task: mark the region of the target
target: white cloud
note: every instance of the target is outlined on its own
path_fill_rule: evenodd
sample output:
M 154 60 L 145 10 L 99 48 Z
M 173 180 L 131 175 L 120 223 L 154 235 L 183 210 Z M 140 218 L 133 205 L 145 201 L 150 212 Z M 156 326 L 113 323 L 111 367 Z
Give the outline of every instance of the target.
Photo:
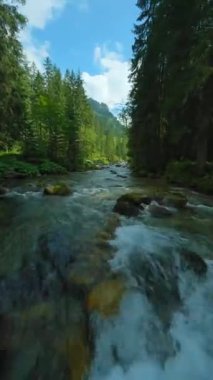
M 42 71 L 42 62 L 43 62 L 45 58 L 49 56 L 49 45 L 50 45 L 48 41 L 45 41 L 43 44 L 39 43 L 33 39 L 33 36 L 30 29 L 28 28 L 27 28 L 20 33 L 20 38 L 23 44 L 24 48 L 24 52 L 26 57 L 29 62 L 34 62 L 40 71 L 41 69 Z
M 31 28 L 33 27 L 41 29 L 43 29 L 49 20 L 51 20 L 54 16 L 56 12 L 63 9 L 67 1 L 68 0 L 28 0 L 22 10 L 23 14 L 27 17 L 29 24 Z
M 20 38 L 23 44 L 25 54 L 28 60 L 35 63 L 39 69 L 42 69 L 42 63 L 47 56 L 49 56 L 49 49 L 50 45 L 48 41 L 41 43 L 35 40 L 33 36 L 33 31 L 36 29 L 43 29 L 50 20 L 53 19 L 56 14 L 63 9 L 66 4 L 68 0 L 28 0 L 25 5 L 21 7 L 21 12 L 27 17 L 28 21 L 27 27 L 20 33 Z
M 118 105 L 126 102 L 130 88 L 130 84 L 128 79 L 130 66 L 130 63 L 123 58 L 120 52 L 116 51 L 111 51 L 107 50 L 105 46 L 97 46 L 94 51 L 94 59 L 95 63 L 99 65 L 100 74 L 96 75 L 92 75 L 87 72 L 83 72 L 82 76 L 87 94 L 91 97 L 100 102 L 104 102 L 112 109 Z M 117 43 L 117 47 L 119 47 L 119 51 L 121 51 L 121 45 Z
M 50 42 L 46 41 L 40 44 L 33 36 L 33 31 L 36 29 L 44 29 L 47 23 L 63 10 L 66 5 L 70 4 L 75 7 L 81 11 L 87 11 L 89 8 L 89 0 L 27 0 L 26 4 L 20 8 L 22 12 L 28 19 L 28 24 L 25 30 L 20 33 L 20 37 L 24 47 L 25 54 L 28 60 L 35 63 L 41 70 L 43 59 L 49 55 Z

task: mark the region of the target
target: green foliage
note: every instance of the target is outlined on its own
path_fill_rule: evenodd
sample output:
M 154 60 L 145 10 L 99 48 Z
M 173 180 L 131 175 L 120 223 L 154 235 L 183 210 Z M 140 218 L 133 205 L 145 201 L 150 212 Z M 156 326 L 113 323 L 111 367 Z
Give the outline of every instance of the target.
M 15 176 L 19 177 L 23 176 L 35 176 L 39 175 L 39 171 L 37 167 L 36 166 L 26 162 L 20 160 L 18 155 L 5 155 L 0 157 L 0 176 L 3 177 L 11 176 L 15 177 Z
M 47 160 L 39 162 L 35 164 L 24 161 L 20 155 L 16 154 L 5 154 L 0 156 L 0 177 L 28 177 L 33 177 L 41 175 L 51 175 L 66 174 L 67 172 L 66 168 L 56 163 Z
M 198 190 L 204 193 L 211 195 L 213 195 L 213 176 L 207 175 L 200 179 L 199 182 L 197 182 L 196 186 Z
M 206 175 L 199 174 L 199 169 L 196 162 L 186 161 L 180 161 L 178 162 L 172 162 L 168 164 L 166 171 L 166 178 L 171 182 L 183 186 L 188 186 L 193 188 L 199 191 L 209 194 L 213 194 L 213 165 L 207 162 L 205 169 Z
M 197 174 L 197 166 L 195 162 L 187 161 L 175 161 L 169 163 L 166 170 L 166 177 L 170 182 L 175 183 L 181 185 L 188 185 L 192 184 L 193 180 L 195 181 Z
M 109 111 L 107 105 L 102 105 L 100 109 L 108 110 L 102 119 L 90 105 L 99 103 L 88 101 L 83 87 L 83 83 L 80 75 L 67 70 L 63 78 L 58 68 L 53 65 L 49 59 L 46 59 L 44 66 L 45 71 L 43 75 L 34 67 L 28 68 L 28 80 L 30 84 L 30 114 L 29 118 L 31 121 L 26 128 L 23 141 L 25 157 L 31 160 L 39 159 L 50 160 L 65 166 L 70 170 L 80 170 L 93 167 L 97 161 L 102 162 L 112 162 L 125 159 L 126 151 L 125 149 L 126 141 L 124 130 L 117 120 Z M 91 161 L 92 165 L 87 163 Z
M 0 141 L 0 147 L 7 149 L 11 147 L 11 142 L 19 137 L 23 129 L 26 120 L 25 116 L 26 112 L 25 96 L 26 90 L 24 80 L 24 73 L 22 48 L 18 38 L 18 34 L 25 24 L 25 18 L 19 13 L 18 6 L 19 3 L 24 3 L 24 1 L 14 0 L 13 5 L 9 2 L 0 0 L 0 5 L 0 136 L 0 140 L 4 135 L 4 144 Z
M 213 20 L 212 3 L 207 0 L 188 1 L 180 0 L 138 0 L 137 4 L 140 10 L 138 21 L 135 27 L 135 42 L 133 48 L 132 70 L 131 77 L 133 86 L 130 97 L 129 112 L 131 117 L 130 140 L 130 150 L 133 167 L 137 170 L 143 169 L 154 172 L 162 172 L 169 161 L 185 159 L 197 161 L 199 171 L 204 170 L 206 159 L 212 159 L 212 145 L 213 141 L 212 128 L 213 71 L 212 24 Z
M 21 44 L 18 38 L 19 32 L 25 24 L 25 19 L 19 12 L 18 4 L 25 2 L 21 0 L 14 0 L 12 6 L 5 0 L 0 0 L 0 128 L 0 151 L 8 152 L 16 145 L 22 146 L 22 153 L 26 160 L 31 162 L 50 161 L 60 164 L 70 170 L 80 170 L 86 168 L 88 161 L 112 162 L 125 159 L 126 151 L 126 136 L 119 122 L 110 112 L 107 106 L 87 99 L 80 74 L 67 70 L 64 76 L 48 57 L 44 63 L 44 72 L 40 72 L 35 65 L 29 66 L 25 61 Z M 52 173 L 65 172 L 57 166 L 51 166 L 45 162 L 40 169 L 43 173 Z M 33 174 L 33 169 L 28 164 L 25 171 Z M 23 165 L 17 171 L 25 172 Z M 96 113 L 98 107 L 101 111 Z
M 39 166 L 38 165 L 39 171 L 42 175 L 47 174 L 53 175 L 62 174 L 66 174 L 67 172 L 66 168 L 56 163 L 52 162 L 48 160 L 44 160 Z

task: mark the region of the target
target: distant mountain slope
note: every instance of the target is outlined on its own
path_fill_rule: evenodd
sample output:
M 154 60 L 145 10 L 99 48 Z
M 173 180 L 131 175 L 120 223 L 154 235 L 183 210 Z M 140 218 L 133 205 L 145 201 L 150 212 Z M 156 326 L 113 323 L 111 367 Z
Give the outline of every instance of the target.
M 124 128 L 122 124 L 119 121 L 110 111 L 107 105 L 103 103 L 100 103 L 95 100 L 91 98 L 89 99 L 89 103 L 98 120 L 104 125 L 105 125 L 106 129 L 111 128 L 115 133 L 122 134 L 124 133 Z

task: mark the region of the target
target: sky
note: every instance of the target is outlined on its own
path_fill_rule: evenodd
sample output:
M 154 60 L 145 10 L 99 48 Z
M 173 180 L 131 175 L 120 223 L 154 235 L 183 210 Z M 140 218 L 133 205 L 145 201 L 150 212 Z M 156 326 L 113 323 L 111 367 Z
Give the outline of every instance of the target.
M 137 8 L 135 4 L 136 0 L 27 0 L 25 5 L 22 10 L 28 20 L 28 26 L 21 32 L 21 39 L 24 46 L 25 53 L 29 61 L 35 62 L 39 69 L 42 69 L 42 63 L 47 56 L 64 72 L 67 68 L 81 72 L 87 94 L 89 96 L 100 102 L 104 102 L 109 106 L 111 110 L 116 109 L 119 104 L 125 103 L 130 87 L 128 79 L 129 70 L 132 51 L 132 45 L 134 37 L 132 32 L 138 13 Z

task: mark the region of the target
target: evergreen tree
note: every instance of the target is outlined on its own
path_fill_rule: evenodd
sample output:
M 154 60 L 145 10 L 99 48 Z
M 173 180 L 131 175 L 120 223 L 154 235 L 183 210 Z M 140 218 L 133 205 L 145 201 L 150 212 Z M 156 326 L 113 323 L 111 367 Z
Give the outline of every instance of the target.
M 14 139 L 18 139 L 25 122 L 25 105 L 26 90 L 24 86 L 24 73 L 22 49 L 21 45 L 18 39 L 18 33 L 25 24 L 25 18 L 18 12 L 18 3 L 24 3 L 24 1 L 18 0 L 11 5 L 7 1 L 0 0 L 0 139 L 8 146 Z
M 212 108 L 209 100 L 212 96 L 212 12 L 212 3 L 207 0 L 191 0 L 187 1 L 179 0 L 141 0 L 137 2 L 140 10 L 138 22 L 135 28 L 135 42 L 133 48 L 132 73 L 131 77 L 133 86 L 130 98 L 132 125 L 130 132 L 130 146 L 133 166 L 137 169 L 143 168 L 153 171 L 161 171 L 170 160 L 184 158 L 198 159 L 199 167 L 203 167 L 208 156 L 207 143 L 212 121 Z

